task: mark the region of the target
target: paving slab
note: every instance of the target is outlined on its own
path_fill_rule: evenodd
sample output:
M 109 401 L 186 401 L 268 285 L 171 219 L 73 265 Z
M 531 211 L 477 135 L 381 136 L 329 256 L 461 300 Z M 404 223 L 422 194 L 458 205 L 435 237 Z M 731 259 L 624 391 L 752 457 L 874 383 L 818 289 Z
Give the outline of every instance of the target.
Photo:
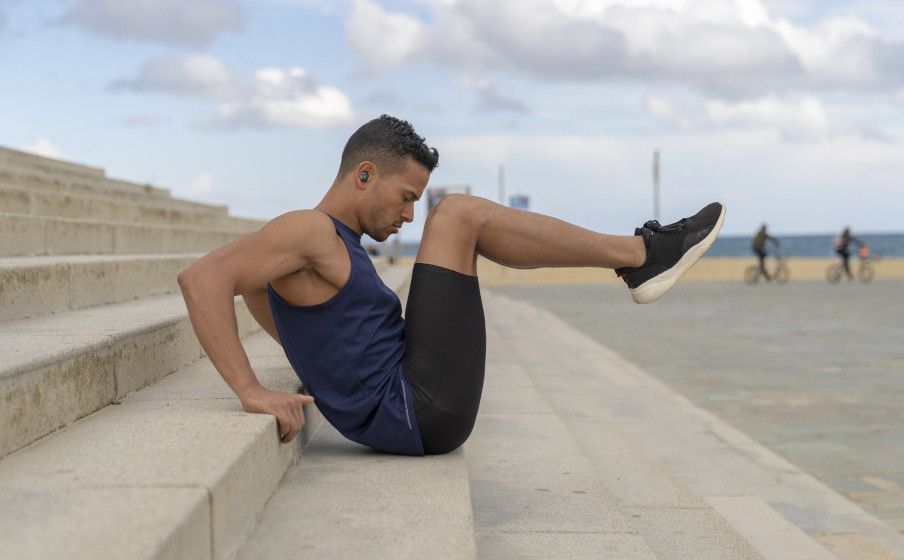
M 837 560 L 836 557 L 758 498 L 747 496 L 716 496 L 706 498 L 717 512 L 727 520 L 768 560 Z
M 634 528 L 629 525 L 615 501 L 606 491 L 589 460 L 580 450 L 561 420 L 546 403 L 520 364 L 511 362 L 496 375 L 499 360 L 488 359 L 487 378 L 481 408 L 474 431 L 464 447 L 467 459 L 480 558 L 508 558 L 531 557 L 558 558 L 654 558 Z M 488 345 L 488 356 L 493 356 L 501 346 Z M 499 335 L 490 328 L 490 341 Z
M 254 532 L 238 555 L 239 560 L 283 558 L 342 559 L 424 558 L 447 559 L 471 559 L 475 557 L 472 517 L 465 462 L 461 450 L 445 456 L 407 457 L 379 453 L 349 441 L 328 424 L 324 424 L 315 435 L 298 464 L 290 469 L 281 485 L 270 501 Z
M 578 350 L 560 352 L 560 357 L 584 387 L 598 398 L 607 410 L 642 447 L 699 495 L 704 497 L 740 495 L 757 497 L 808 535 L 860 535 L 861 540 L 895 558 L 904 558 L 904 541 L 900 534 L 795 466 L 707 412 L 697 407 L 656 379 L 575 329 L 554 315 L 537 311 L 538 315 L 522 320 L 543 321 L 550 334 L 551 344 L 575 344 Z M 599 348 L 596 360 L 589 360 L 589 350 L 595 343 Z M 857 553 L 851 553 L 841 558 L 858 558 Z
M 0 488 L 0 560 L 45 560 L 55 558 L 78 560 L 119 560 L 124 558 L 154 560 L 211 559 L 209 494 L 201 487 L 137 488 L 75 488 L 65 491 Z
M 721 516 L 703 499 L 669 474 L 659 462 L 653 459 L 625 432 L 592 395 L 583 389 L 563 363 L 563 356 L 583 352 L 585 359 L 594 359 L 588 347 L 577 347 L 568 340 L 546 333 L 547 322 L 528 305 L 507 299 L 486 295 L 485 300 L 489 322 L 493 325 L 536 386 L 539 394 L 561 418 L 577 444 L 592 462 L 603 486 L 613 495 L 620 508 L 656 555 L 663 560 L 683 558 L 722 560 L 729 558 L 758 560 L 762 556 Z M 528 328 L 527 325 L 543 325 L 544 328 Z

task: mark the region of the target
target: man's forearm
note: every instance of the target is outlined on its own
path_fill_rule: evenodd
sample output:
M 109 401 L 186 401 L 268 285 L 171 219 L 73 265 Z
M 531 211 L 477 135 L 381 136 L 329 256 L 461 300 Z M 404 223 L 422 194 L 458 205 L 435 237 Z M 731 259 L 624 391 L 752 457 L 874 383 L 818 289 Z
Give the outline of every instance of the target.
M 193 328 L 204 350 L 219 373 L 240 399 L 250 391 L 262 387 L 254 373 L 239 336 L 234 304 L 234 296 L 232 288 L 214 279 L 200 277 L 180 278 L 179 282 Z

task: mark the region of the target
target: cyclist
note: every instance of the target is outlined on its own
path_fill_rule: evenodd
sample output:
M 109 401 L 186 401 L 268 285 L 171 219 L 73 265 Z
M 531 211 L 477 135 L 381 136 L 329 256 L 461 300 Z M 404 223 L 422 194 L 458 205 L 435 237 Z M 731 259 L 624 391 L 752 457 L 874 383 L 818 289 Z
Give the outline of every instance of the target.
M 851 235 L 850 226 L 844 228 L 841 234 L 834 239 L 834 249 L 841 259 L 843 269 L 849 280 L 853 280 L 853 275 L 849 266 L 849 260 L 850 254 L 849 247 L 851 243 L 856 243 L 861 249 L 867 246 L 859 239 Z
M 767 233 L 767 225 L 764 223 L 754 237 L 751 246 L 752 250 L 759 260 L 759 273 L 764 276 L 767 281 L 771 281 L 772 277 L 767 273 L 765 266 L 765 260 L 768 254 L 766 247 L 767 241 L 771 241 L 774 245 L 777 252 L 781 247 L 780 243 L 775 237 L 771 236 Z

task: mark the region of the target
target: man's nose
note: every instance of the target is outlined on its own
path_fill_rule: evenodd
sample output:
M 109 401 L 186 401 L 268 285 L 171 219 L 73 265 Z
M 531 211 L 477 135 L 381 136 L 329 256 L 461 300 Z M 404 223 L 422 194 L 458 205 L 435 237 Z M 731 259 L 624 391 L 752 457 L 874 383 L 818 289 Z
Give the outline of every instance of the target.
M 413 221 L 414 215 L 413 203 L 410 208 L 408 207 L 405 208 L 402 213 L 402 218 L 405 222 L 410 223 Z

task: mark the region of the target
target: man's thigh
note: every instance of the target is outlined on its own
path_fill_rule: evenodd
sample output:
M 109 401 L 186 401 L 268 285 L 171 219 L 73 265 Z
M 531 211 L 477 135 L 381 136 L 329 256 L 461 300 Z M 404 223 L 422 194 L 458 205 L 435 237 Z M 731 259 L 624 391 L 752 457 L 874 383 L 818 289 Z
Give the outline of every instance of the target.
M 483 385 L 486 347 L 485 323 L 477 278 L 449 269 L 423 263 L 415 263 L 406 311 L 406 340 L 405 373 L 412 391 L 415 411 L 425 448 L 429 454 L 448 452 L 462 444 L 471 432 L 479 405 Z
M 483 199 L 465 195 L 450 195 L 433 208 L 428 216 L 415 262 L 431 264 L 472 276 L 476 275 L 477 254 L 476 250 L 481 211 L 484 203 Z

